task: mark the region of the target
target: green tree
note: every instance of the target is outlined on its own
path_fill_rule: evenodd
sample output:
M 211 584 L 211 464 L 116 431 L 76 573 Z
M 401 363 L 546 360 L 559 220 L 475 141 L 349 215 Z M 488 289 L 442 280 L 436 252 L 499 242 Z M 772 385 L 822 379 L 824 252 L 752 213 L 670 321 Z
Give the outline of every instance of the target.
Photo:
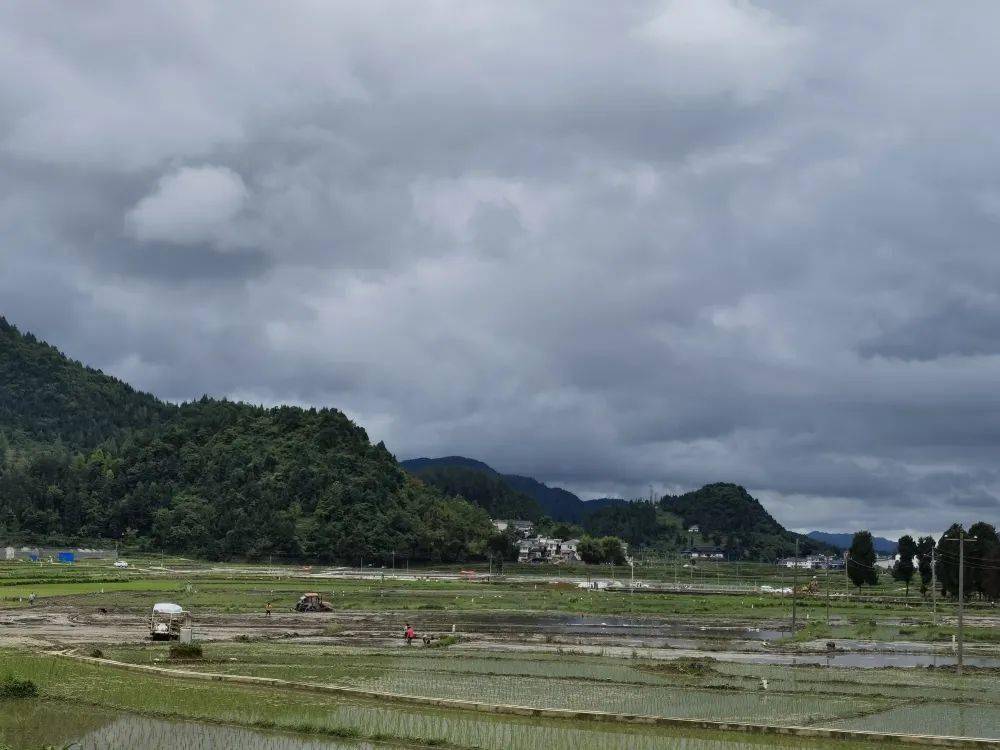
M 918 568 L 921 581 L 920 591 L 922 596 L 926 597 L 928 591 L 932 583 L 934 576 L 932 570 L 933 560 L 933 556 L 936 545 L 935 539 L 931 536 L 923 536 L 917 542 L 917 552 Z
M 601 549 L 603 561 L 609 563 L 616 565 L 622 565 L 626 563 L 626 558 L 622 541 L 616 537 L 611 536 L 607 536 L 598 540 Z
M 847 574 L 852 583 L 859 588 L 863 585 L 876 585 L 878 578 L 876 563 L 877 559 L 872 536 L 869 531 L 865 530 L 854 533 L 847 563 Z
M 1000 545 L 992 547 L 986 552 L 982 562 L 983 566 L 982 577 L 982 593 L 985 598 L 993 602 L 1000 600 Z
M 515 536 L 512 528 L 508 528 L 505 532 L 498 532 L 491 535 L 487 541 L 487 549 L 494 559 L 512 561 L 516 561 L 518 557 L 518 549 Z
M 555 538 L 565 540 L 579 538 L 585 533 L 579 525 L 563 522 L 555 525 L 551 531 L 551 536 Z
M 604 561 L 604 551 L 602 545 L 595 539 L 589 536 L 585 536 L 579 540 L 577 548 L 577 553 L 585 564 L 598 564 Z
M 906 595 L 908 598 L 908 591 L 915 572 L 914 562 L 914 558 L 917 552 L 917 546 L 913 539 L 910 535 L 903 535 L 898 541 L 897 550 L 899 559 L 895 563 L 892 569 L 892 576 L 894 580 L 904 582 L 906 587 Z
M 969 528 L 969 536 L 974 538 L 966 543 L 966 556 L 971 560 L 969 572 L 972 580 L 972 588 L 974 592 L 986 597 L 986 582 L 991 569 L 987 561 L 993 557 L 993 553 L 1000 547 L 1000 539 L 994 526 L 980 520 Z
M 962 525 L 956 523 L 949 527 L 944 533 L 938 543 L 937 564 L 937 575 L 942 595 L 957 599 L 959 587 L 960 534 L 964 533 L 967 539 L 969 533 L 963 531 Z M 971 573 L 969 550 L 970 541 L 966 541 L 965 546 L 964 594 L 967 598 L 972 591 L 973 581 Z

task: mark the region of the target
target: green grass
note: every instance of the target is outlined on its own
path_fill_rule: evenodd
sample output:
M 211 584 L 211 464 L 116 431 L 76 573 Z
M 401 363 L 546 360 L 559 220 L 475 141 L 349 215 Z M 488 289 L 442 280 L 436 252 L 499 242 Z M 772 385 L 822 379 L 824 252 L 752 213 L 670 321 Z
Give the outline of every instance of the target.
M 577 588 L 575 583 L 532 582 L 542 575 L 609 577 L 605 566 L 508 566 L 507 573 L 529 577 L 526 582 L 498 582 L 382 579 L 321 579 L 308 577 L 302 566 L 226 565 L 174 559 L 166 561 L 166 570 L 138 563 L 124 572 L 112 568 L 109 561 L 87 561 L 73 565 L 61 565 L 0 562 L 0 607 L 26 606 L 27 595 L 34 593 L 41 601 L 55 599 L 65 603 L 143 612 L 157 594 L 173 594 L 192 610 L 228 612 L 261 612 L 269 600 L 277 611 L 290 611 L 299 594 L 306 590 L 318 590 L 341 611 L 538 611 L 595 614 L 651 615 L 746 620 L 790 619 L 791 598 L 748 591 L 724 595 L 689 593 L 598 592 Z M 930 605 L 915 595 L 903 601 L 891 583 L 884 582 L 861 598 L 843 595 L 842 574 L 818 572 L 821 595 L 797 599 L 801 619 L 825 620 L 828 603 L 825 594 L 830 589 L 829 612 L 833 618 L 862 622 L 868 619 L 905 618 L 930 622 Z M 792 582 L 787 570 L 761 564 L 701 563 L 696 574 L 677 578 L 681 584 L 724 586 L 761 584 L 785 586 Z M 672 565 L 638 565 L 636 579 L 673 583 Z M 942 617 L 951 614 L 952 604 L 941 600 L 939 607 Z M 617 579 L 627 581 L 626 571 L 618 570 Z

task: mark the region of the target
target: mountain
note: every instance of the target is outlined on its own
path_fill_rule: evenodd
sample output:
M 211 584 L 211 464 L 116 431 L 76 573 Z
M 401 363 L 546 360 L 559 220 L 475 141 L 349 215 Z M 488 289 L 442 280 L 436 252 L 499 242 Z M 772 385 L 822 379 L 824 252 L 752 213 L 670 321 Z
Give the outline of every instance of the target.
M 119 438 L 133 430 L 156 427 L 176 411 L 176 407 L 163 403 L 151 395 L 139 392 L 127 384 L 66 357 L 54 347 L 38 340 L 30 333 L 22 333 L 4 318 L 0 316 L 0 426 L 9 444 L 15 446 L 31 443 L 51 443 L 79 449 L 91 448 L 106 440 Z
M 546 515 L 556 521 L 577 523 L 581 521 L 588 512 L 594 508 L 590 503 L 586 503 L 573 493 L 558 487 L 551 487 L 531 477 L 512 474 L 507 474 L 502 477 L 514 489 L 534 499 L 541 507 Z
M 675 550 L 686 543 L 687 538 L 681 520 L 674 515 L 655 504 L 640 501 L 634 502 L 615 501 L 611 503 L 602 505 L 583 519 L 583 526 L 587 534 L 594 537 L 616 536 L 629 543 L 631 547 L 654 548 L 665 552 Z
M 260 558 L 271 555 L 322 561 L 360 561 L 395 556 L 417 560 L 459 561 L 482 554 L 493 531 L 488 515 L 461 498 L 449 497 L 405 473 L 382 443 L 373 446 L 364 430 L 335 409 L 268 408 L 207 398 L 174 407 L 75 361 L 0 318 L 0 540 L 50 542 L 120 538 L 140 549 L 162 549 L 216 558 Z
M 492 467 L 481 461 L 461 456 L 449 456 L 438 458 L 418 458 L 401 461 L 400 464 L 407 472 L 416 473 L 433 468 L 445 467 L 461 467 L 494 474 L 499 474 Z
M 446 495 L 462 497 L 483 509 L 493 518 L 520 519 L 536 521 L 545 515 L 543 508 L 535 499 L 513 488 L 500 474 L 484 463 L 463 457 L 452 456 L 438 459 L 419 458 L 401 462 L 402 467 L 420 480 L 434 487 Z
M 817 540 L 836 548 L 839 550 L 846 550 L 850 548 L 853 537 L 853 533 L 836 533 L 817 531 L 812 531 L 807 534 L 809 538 Z M 874 545 L 876 553 L 883 555 L 895 555 L 897 551 L 897 543 L 889 539 L 882 537 L 873 537 Z
M 579 523 L 590 513 L 610 505 L 622 504 L 628 501 L 608 498 L 592 501 L 584 501 L 570 491 L 557 487 L 551 487 L 531 477 L 513 474 L 502 474 L 483 462 L 463 456 L 449 456 L 438 458 L 418 458 L 401 461 L 403 468 L 446 492 L 455 492 L 489 510 L 494 518 L 517 518 L 535 520 L 544 515 L 558 522 Z M 474 473 L 485 474 L 490 480 L 475 477 Z
M 537 520 L 544 515 L 556 521 L 579 524 L 590 536 L 617 536 L 635 546 L 673 553 L 690 545 L 693 536 L 686 530 L 697 525 L 701 531 L 693 539 L 694 543 L 719 546 L 735 559 L 771 560 L 794 553 L 797 538 L 801 554 L 837 551 L 825 542 L 787 531 L 742 486 L 718 482 L 678 496 L 666 496 L 657 503 L 633 502 L 615 498 L 586 501 L 563 489 L 549 486 L 530 477 L 500 473 L 484 462 L 459 455 L 439 458 L 418 458 L 400 462 L 404 469 L 448 495 L 460 495 L 486 510 L 494 518 L 521 518 Z
M 755 498 L 739 485 L 727 483 L 708 484 L 698 490 L 678 496 L 666 496 L 661 501 L 661 507 L 681 519 L 686 530 L 698 525 L 700 537 L 721 547 L 737 558 L 770 560 L 779 557 L 794 554 L 796 540 L 798 538 L 800 554 L 829 551 L 833 548 L 821 541 L 788 531 L 777 522 Z

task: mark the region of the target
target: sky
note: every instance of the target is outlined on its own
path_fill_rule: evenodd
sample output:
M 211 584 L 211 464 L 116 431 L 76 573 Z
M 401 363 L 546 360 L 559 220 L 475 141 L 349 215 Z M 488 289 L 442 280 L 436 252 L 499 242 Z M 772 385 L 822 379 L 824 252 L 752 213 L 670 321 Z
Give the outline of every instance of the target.
M 400 458 L 462 454 L 593 497 L 688 490 L 716 480 L 744 484 L 784 525 L 801 530 L 941 531 L 954 521 L 1000 521 L 1000 88 L 999 5 L 993 1 L 916 4 L 902 0 L 720 0 L 376 2 L 14 2 L 0 4 L 0 314 L 72 355 L 168 400 L 216 397 L 341 408 Z

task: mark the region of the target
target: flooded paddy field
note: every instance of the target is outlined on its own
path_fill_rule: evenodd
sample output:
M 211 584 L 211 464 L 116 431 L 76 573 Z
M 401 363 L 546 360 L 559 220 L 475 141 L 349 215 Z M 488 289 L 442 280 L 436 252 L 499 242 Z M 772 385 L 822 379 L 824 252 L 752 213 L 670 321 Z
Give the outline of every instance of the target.
M 418 746 L 395 743 L 391 744 L 347 739 L 321 738 L 299 733 L 261 730 L 229 725 L 155 718 L 132 713 L 105 710 L 68 703 L 40 702 L 22 702 L 5 707 L 10 711 L 0 715 L 0 743 L 13 748 L 32 748 L 57 747 L 72 750 L 130 750 L 137 747 L 146 750 L 220 750 L 239 747 L 245 750 L 374 750 L 378 747 L 408 750 Z
M 736 663 L 706 658 L 650 661 L 641 656 L 621 658 L 552 653 L 489 655 L 467 651 L 458 646 L 439 650 L 413 649 L 365 650 L 288 643 L 241 646 L 220 644 L 206 648 L 203 661 L 177 664 L 179 668 L 222 674 L 247 675 L 405 695 L 476 701 L 494 704 L 613 712 L 625 714 L 800 726 L 842 726 L 841 722 L 859 719 L 851 728 L 887 732 L 880 720 L 892 710 L 919 704 L 947 704 L 981 711 L 984 717 L 1000 705 L 1000 684 L 994 671 L 973 672 L 959 678 L 946 671 L 915 669 L 858 669 Z M 133 663 L 172 666 L 163 647 L 109 651 L 109 658 Z M 1000 738 L 1000 728 L 983 721 L 987 737 Z
M 780 596 L 584 591 L 564 580 L 468 580 L 454 574 L 406 579 L 316 577 L 301 570 L 189 565 L 181 574 L 166 567 L 113 572 L 91 564 L 76 568 L 0 566 L 0 679 L 10 672 L 38 683 L 38 699 L 23 703 L 0 700 L 0 743 L 17 746 L 159 747 L 157 736 L 182 738 L 185 747 L 352 748 L 442 745 L 458 748 L 687 748 L 717 750 L 769 747 L 869 747 L 872 743 L 673 727 L 595 722 L 594 712 L 665 719 L 991 738 L 1000 744 L 1000 619 L 982 606 L 967 615 L 966 675 L 957 678 L 950 641 L 955 621 L 945 603 L 935 625 L 917 603 L 807 599 L 798 602 L 798 629 L 791 630 L 789 602 Z M 202 658 L 176 662 L 165 647 L 148 643 L 148 612 L 156 601 L 176 601 L 191 611 Z M 584 712 L 579 720 L 480 714 L 448 701 Z M 299 684 L 268 688 L 185 679 L 176 670 L 283 680 Z M 52 656 L 69 648 L 79 655 L 99 653 L 108 660 L 173 670 L 165 676 Z M 291 608 L 301 592 L 319 589 L 332 612 L 296 613 Z M 405 621 L 435 640 L 406 647 L 400 636 Z M 71 724 L 67 734 L 49 739 L 37 732 Z M 308 690 L 306 685 L 354 691 L 335 695 Z M 419 699 L 420 705 L 407 704 L 399 695 Z
M 302 750 L 440 746 L 486 750 L 518 750 L 600 748 L 611 750 L 754 750 L 766 748 L 814 748 L 818 750 L 872 750 L 876 744 L 674 727 L 663 727 L 556 719 L 536 719 L 396 704 L 391 701 L 356 700 L 313 693 L 215 683 L 129 672 L 43 656 L 10 656 L 9 665 L 38 681 L 43 698 L 35 701 L 0 701 L 0 737 L 14 747 L 32 747 L 36 741 L 82 748 L 167 747 L 197 750 L 238 746 L 248 750 Z

